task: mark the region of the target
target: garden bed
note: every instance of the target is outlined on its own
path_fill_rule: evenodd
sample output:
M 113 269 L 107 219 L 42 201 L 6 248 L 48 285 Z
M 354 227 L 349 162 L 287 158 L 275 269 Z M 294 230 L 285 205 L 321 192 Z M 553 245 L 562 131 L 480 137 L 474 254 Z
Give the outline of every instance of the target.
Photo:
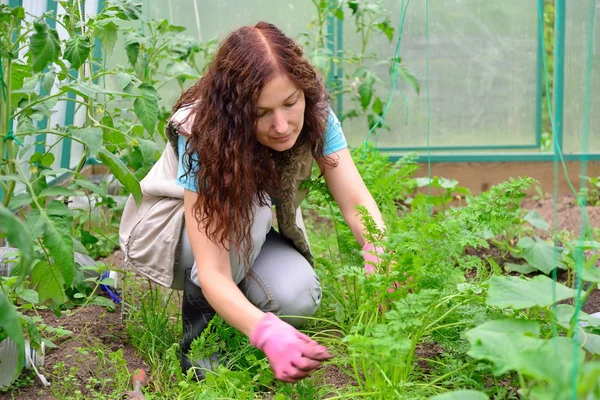
M 51 381 L 52 388 L 45 388 L 37 377 L 29 372 L 23 375 L 15 385 L 24 385 L 8 392 L 0 393 L 0 399 L 57 399 L 52 394 L 69 393 L 73 395 L 74 391 L 79 390 L 83 399 L 89 396 L 91 387 L 94 393 L 104 392 L 108 395 L 112 393 L 113 383 L 118 377 L 111 374 L 143 368 L 150 374 L 150 367 L 132 345 L 126 328 L 123 324 L 120 306 L 111 312 L 100 306 L 93 305 L 75 309 L 72 316 L 67 311 L 60 319 L 47 310 L 40 310 L 39 314 L 45 324 L 71 331 L 73 333 L 55 341 L 57 348 L 46 350 L 45 365 L 40 371 Z M 329 365 L 315 375 L 315 381 L 330 386 L 331 392 L 356 384 L 353 378 L 347 375 L 335 365 Z M 558 206 L 558 217 L 560 228 L 577 233 L 579 226 L 579 211 L 572 197 L 561 197 Z M 415 361 L 420 372 L 426 374 L 431 366 L 428 360 L 435 360 L 444 353 L 444 349 L 434 342 L 419 345 L 415 351 Z M 524 209 L 536 209 L 544 219 L 551 223 L 554 209 L 551 199 L 537 199 L 527 198 L 523 204 Z M 515 260 L 503 258 L 503 254 L 494 246 L 489 249 L 466 252 L 484 258 L 490 257 L 498 261 L 515 262 Z M 593 290 L 582 311 L 589 313 L 600 311 L 600 291 Z M 600 227 L 600 207 L 588 207 L 588 213 L 593 227 Z M 100 260 L 121 269 L 122 259 L 121 252 L 117 250 L 109 257 Z M 566 280 L 566 271 L 560 271 L 559 282 Z M 134 277 L 140 285 L 148 285 L 143 279 Z M 115 360 L 110 360 L 110 353 L 118 354 Z M 506 380 L 503 384 L 510 391 L 510 385 Z M 172 324 L 180 323 L 173 318 Z M 499 385 L 498 381 L 489 384 Z

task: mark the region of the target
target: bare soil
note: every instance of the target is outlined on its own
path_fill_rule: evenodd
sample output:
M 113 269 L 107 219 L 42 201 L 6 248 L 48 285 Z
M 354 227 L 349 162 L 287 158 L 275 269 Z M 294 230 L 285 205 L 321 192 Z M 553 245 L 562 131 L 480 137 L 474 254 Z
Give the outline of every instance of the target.
M 577 204 L 575 197 L 571 196 L 563 196 L 558 198 L 556 207 L 559 230 L 567 230 L 576 234 L 580 232 L 581 208 Z M 552 198 L 538 199 L 528 198 L 522 203 L 522 207 L 529 210 L 535 210 L 553 227 L 555 206 Z M 588 216 L 591 227 L 596 228 L 600 227 L 600 207 L 594 206 L 586 206 L 585 211 Z
M 556 215 L 558 231 L 568 231 L 575 237 L 579 236 L 581 229 L 581 222 L 582 210 L 578 205 L 574 196 L 563 196 L 558 199 L 556 207 L 552 198 L 538 199 L 528 198 L 522 203 L 522 207 L 528 210 L 536 210 L 544 220 L 554 227 L 554 216 Z M 467 249 L 466 253 L 472 255 L 476 255 L 483 258 L 492 258 L 501 265 L 508 263 L 512 263 L 521 264 L 523 260 L 515 259 L 509 254 L 504 254 L 497 248 L 492 246 L 488 249 Z M 588 224 L 592 229 L 600 227 L 600 206 L 586 206 L 584 215 L 586 219 L 584 226 Z M 600 311 L 600 290 L 594 289 L 590 294 L 582 309 L 585 313 L 594 313 Z M 558 281 L 564 283 L 568 281 L 568 272 L 563 270 L 558 270 L 557 277 Z M 536 230 L 536 232 L 541 238 L 548 239 L 548 233 L 542 231 Z M 566 300 L 561 303 L 572 304 L 573 300 Z M 574 276 L 570 276 L 570 282 L 573 282 Z M 508 273 L 512 275 L 521 275 L 518 273 Z M 532 273 L 527 276 L 532 276 L 537 273 Z M 600 267 L 600 261 L 598 267 Z
M 5 392 L 0 392 L 0 400 L 17 399 L 29 400 L 34 399 L 49 400 L 60 399 L 52 395 L 52 385 L 60 385 L 64 382 L 52 382 L 59 373 L 55 368 L 64 365 L 63 371 L 69 371 L 72 367 L 75 380 L 72 385 L 82 391 L 83 396 L 89 391 L 86 387 L 90 382 L 90 378 L 113 378 L 97 364 L 99 355 L 83 350 L 91 348 L 106 352 L 99 357 L 109 358 L 109 353 L 122 349 L 123 357 L 127 364 L 127 369 L 132 373 L 139 368 L 149 370 L 147 365 L 129 342 L 127 333 L 121 319 L 120 306 L 113 312 L 109 312 L 105 307 L 91 305 L 73 310 L 72 316 L 66 312 L 58 319 L 50 310 L 42 310 L 38 312 L 46 325 L 71 331 L 71 335 L 62 337 L 52 342 L 58 347 L 52 349 L 46 348 L 44 366 L 38 370 L 52 384 L 49 388 L 44 387 L 40 379 L 33 375 L 33 385 Z M 117 251 L 111 257 L 101 260 L 108 265 L 115 265 L 120 267 L 122 255 Z M 106 386 L 106 390 L 110 391 L 110 386 Z M 96 385 L 95 390 L 102 389 Z
M 39 371 L 53 384 L 62 384 L 62 382 L 53 382 L 53 376 L 58 373 L 52 369 L 59 363 L 64 363 L 64 370 L 69 371 L 73 366 L 74 376 L 82 393 L 86 394 L 86 386 L 91 378 L 113 378 L 109 376 L 103 376 L 98 364 L 98 355 L 92 352 L 87 353 L 82 350 L 92 348 L 102 351 L 114 352 L 121 349 L 128 368 L 131 372 L 138 368 L 147 369 L 147 365 L 136 353 L 135 349 L 129 344 L 127 335 L 120 320 L 120 312 L 109 312 L 103 307 L 92 305 L 75 310 L 76 314 L 69 317 L 66 313 L 60 318 L 56 318 L 51 311 L 41 311 L 40 315 L 46 324 L 72 331 L 72 335 L 60 339 L 54 342 L 58 346 L 53 349 L 46 349 L 44 366 Z M 7 393 L 0 393 L 0 399 L 41 399 L 45 400 L 56 399 L 51 394 L 51 388 L 45 388 L 37 377 L 34 378 L 35 385 Z M 102 355 L 108 359 L 108 354 Z

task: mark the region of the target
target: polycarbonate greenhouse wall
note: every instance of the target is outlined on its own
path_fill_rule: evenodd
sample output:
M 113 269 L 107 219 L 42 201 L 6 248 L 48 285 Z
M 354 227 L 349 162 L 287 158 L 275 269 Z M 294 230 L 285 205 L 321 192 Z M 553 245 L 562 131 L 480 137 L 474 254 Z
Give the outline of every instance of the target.
M 391 43 L 384 36 L 373 38 L 372 47 L 381 57 L 390 58 L 394 54 L 402 7 L 407 5 L 400 49 L 403 64 L 415 73 L 420 83 L 420 94 L 401 81 L 386 117 L 390 130 L 381 130 L 376 146 L 396 157 L 416 149 L 424 160 L 429 145 L 431 161 L 541 161 L 553 159 L 553 150 L 542 151 L 542 89 L 544 81 L 538 0 L 511 0 L 495 1 L 469 0 L 418 1 L 383 0 L 396 34 Z M 554 95 L 553 103 L 558 139 L 566 159 L 600 159 L 600 94 L 596 90 L 592 97 L 589 149 L 582 145 L 582 123 L 584 100 L 584 79 L 588 21 L 587 2 L 571 1 L 557 0 L 555 55 Z M 224 35 L 238 26 L 264 20 L 272 22 L 294 37 L 299 37 L 315 17 L 315 7 L 311 0 L 175 0 L 147 1 L 143 1 L 145 17 L 163 19 L 186 28 L 186 34 L 204 42 Z M 339 54 L 346 50 L 357 50 L 359 39 L 349 14 L 343 21 L 331 17 L 326 23 L 330 50 Z M 51 9 L 60 14 L 62 8 L 53 0 L 2 0 L 3 4 L 22 5 L 30 14 L 39 15 Z M 360 146 L 368 136 L 367 122 L 348 118 L 342 125 L 351 145 Z M 62 146 L 53 150 L 62 167 L 73 167 L 81 153 L 80 147 L 65 140 Z M 76 123 L 83 116 L 74 114 L 74 109 L 58 103 L 51 123 Z M 162 104 L 169 107 L 179 95 L 180 89 L 174 84 L 161 88 Z M 596 88 L 600 83 L 600 33 L 596 32 L 593 77 Z M 334 109 L 342 116 L 351 104 L 350 96 L 334 96 Z M 124 64 L 126 55 L 118 43 L 113 54 L 107 61 L 107 65 Z M 85 0 L 86 16 L 93 16 L 103 5 L 103 0 Z M 372 63 L 372 68 L 389 81 L 389 63 L 381 66 Z M 327 81 L 333 82 L 337 74 L 345 73 L 334 65 Z M 47 138 L 46 145 L 52 145 L 53 138 Z M 59 35 L 65 33 L 56 25 Z

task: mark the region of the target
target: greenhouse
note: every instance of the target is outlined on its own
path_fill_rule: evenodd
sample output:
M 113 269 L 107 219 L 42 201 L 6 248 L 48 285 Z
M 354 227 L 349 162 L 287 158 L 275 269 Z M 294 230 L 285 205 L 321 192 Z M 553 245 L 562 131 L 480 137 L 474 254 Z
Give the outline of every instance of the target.
M 600 193 L 600 0 L 222 0 L 0 0 L 0 399 L 338 399 L 529 400 L 600 399 Z

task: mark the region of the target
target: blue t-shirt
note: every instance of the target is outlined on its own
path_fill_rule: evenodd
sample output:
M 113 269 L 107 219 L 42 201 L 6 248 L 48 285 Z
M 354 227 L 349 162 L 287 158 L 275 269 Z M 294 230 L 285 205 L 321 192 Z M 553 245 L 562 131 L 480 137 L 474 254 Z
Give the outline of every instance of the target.
M 342 129 L 340 121 L 331 109 L 329 107 L 328 121 L 326 122 L 326 126 L 324 150 L 324 156 L 326 156 L 343 149 L 347 147 L 347 142 Z M 185 175 L 184 167 L 186 166 L 183 157 L 186 157 L 185 150 L 187 139 L 185 136 L 180 135 L 178 141 L 178 150 L 179 156 L 178 171 L 176 183 L 186 189 L 193 191 L 197 191 L 196 181 L 196 174 L 192 173 Z

